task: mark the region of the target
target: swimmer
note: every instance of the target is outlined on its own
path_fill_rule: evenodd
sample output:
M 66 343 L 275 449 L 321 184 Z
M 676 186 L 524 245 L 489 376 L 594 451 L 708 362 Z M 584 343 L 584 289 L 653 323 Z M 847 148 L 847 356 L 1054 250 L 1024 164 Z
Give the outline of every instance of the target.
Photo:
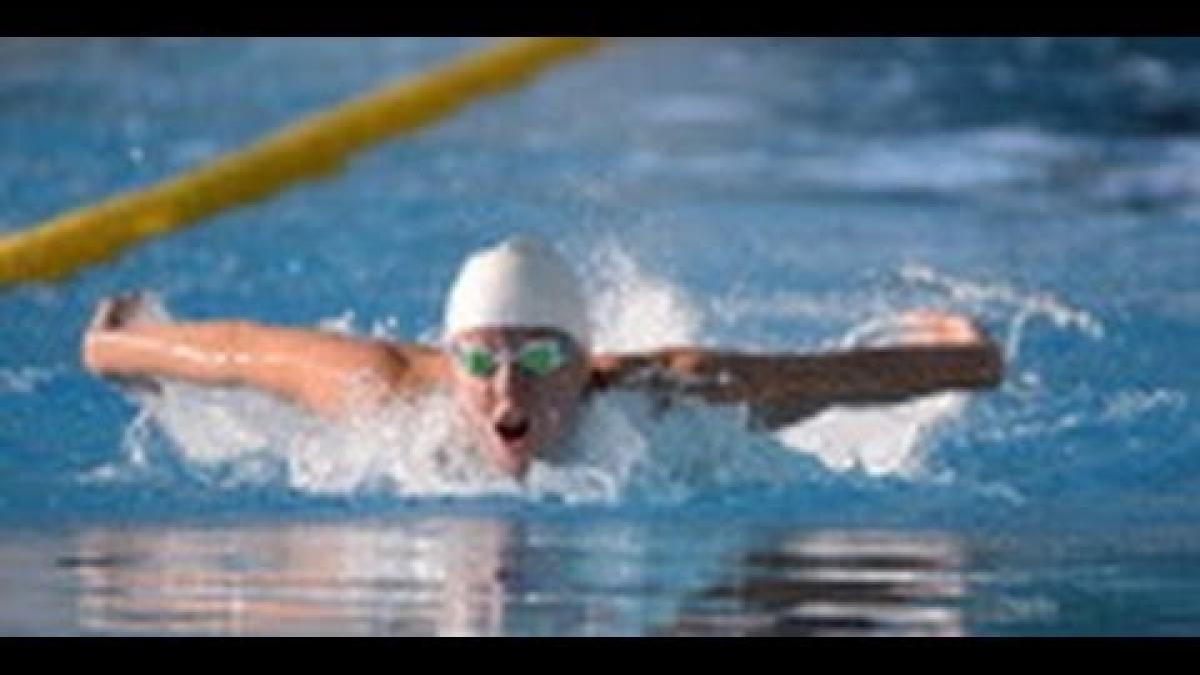
M 468 257 L 449 293 L 440 344 L 435 346 L 356 337 L 320 330 L 268 326 L 246 321 L 174 322 L 155 316 L 149 296 L 137 293 L 101 300 L 83 339 L 82 361 L 95 375 L 152 385 L 155 378 L 176 379 L 204 385 L 248 387 L 275 395 L 334 421 L 385 405 L 398 397 L 416 397 L 438 388 L 449 389 L 473 439 L 496 468 L 519 479 L 535 458 L 570 435 L 577 415 L 591 397 L 616 389 L 641 391 L 666 402 L 682 396 L 715 405 L 746 405 L 757 428 L 768 430 L 783 427 L 831 405 L 892 403 L 940 391 L 992 388 L 1002 381 L 1003 361 L 998 348 L 975 323 L 963 316 L 931 310 L 913 311 L 900 317 L 900 345 L 813 354 L 761 354 L 677 346 L 641 353 L 592 353 L 586 317 L 587 300 L 572 269 L 554 249 L 539 239 L 522 235 Z

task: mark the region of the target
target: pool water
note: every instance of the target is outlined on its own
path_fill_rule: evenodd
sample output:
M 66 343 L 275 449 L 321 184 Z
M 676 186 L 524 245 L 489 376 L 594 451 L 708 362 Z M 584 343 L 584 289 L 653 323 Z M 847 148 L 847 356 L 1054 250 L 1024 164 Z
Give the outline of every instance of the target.
M 21 286 L 0 295 L 0 633 L 20 635 L 228 634 L 537 635 L 1190 635 L 1200 632 L 1200 464 L 1195 406 L 1200 332 L 1200 41 L 1184 39 L 875 39 L 631 39 L 553 70 L 524 89 L 483 101 L 427 131 L 378 146 L 331 179 L 303 185 L 138 248 L 61 284 Z M 909 308 L 934 306 L 977 316 L 1010 357 L 1005 385 L 981 396 L 946 395 L 891 408 L 836 410 L 771 437 L 741 431 L 737 412 L 683 407 L 660 419 L 626 396 L 604 402 L 583 428 L 577 465 L 543 467 L 534 485 L 516 486 L 473 475 L 439 476 L 426 471 L 443 418 L 436 408 L 398 411 L 371 430 L 325 430 L 283 405 L 252 394 L 169 386 L 166 398 L 145 404 L 81 372 L 78 339 L 98 298 L 133 288 L 154 289 L 177 318 L 237 317 L 422 341 L 436 337 L 444 294 L 464 254 L 519 231 L 548 237 L 581 266 L 602 348 L 639 349 L 676 341 L 765 350 L 817 350 L 849 345 L 870 324 Z M 294 39 L 9 40 L 0 45 L 0 232 L 19 229 L 68 208 L 167 177 L 322 107 L 487 43 L 479 39 Z

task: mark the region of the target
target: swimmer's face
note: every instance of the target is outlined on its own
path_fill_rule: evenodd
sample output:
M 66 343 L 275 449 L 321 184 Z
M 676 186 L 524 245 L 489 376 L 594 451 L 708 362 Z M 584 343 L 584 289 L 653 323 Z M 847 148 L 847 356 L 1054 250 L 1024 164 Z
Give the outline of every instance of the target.
M 459 332 L 450 338 L 448 352 L 453 360 L 452 381 L 457 404 L 478 442 L 492 462 L 506 473 L 520 478 L 538 452 L 562 439 L 571 428 L 588 378 L 588 357 L 579 345 L 564 333 L 552 329 L 482 328 Z M 559 366 L 554 356 L 560 353 L 564 358 Z

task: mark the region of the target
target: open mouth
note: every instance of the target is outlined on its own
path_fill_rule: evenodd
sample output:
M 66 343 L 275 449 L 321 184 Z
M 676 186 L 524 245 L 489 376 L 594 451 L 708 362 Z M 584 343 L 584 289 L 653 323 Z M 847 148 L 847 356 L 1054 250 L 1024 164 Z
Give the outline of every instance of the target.
M 515 443 L 525 438 L 529 431 L 530 424 L 528 418 L 522 417 L 511 418 L 502 420 L 496 423 L 495 428 L 498 435 L 507 443 Z

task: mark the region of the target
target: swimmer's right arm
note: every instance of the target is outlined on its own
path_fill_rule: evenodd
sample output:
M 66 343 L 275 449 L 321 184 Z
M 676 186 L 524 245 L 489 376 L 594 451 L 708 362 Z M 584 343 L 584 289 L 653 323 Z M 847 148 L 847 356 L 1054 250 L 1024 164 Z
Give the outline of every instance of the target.
M 128 297 L 102 303 L 83 340 L 82 359 L 86 368 L 99 375 L 128 378 L 161 377 L 208 385 L 249 387 L 282 397 L 320 414 L 333 417 L 383 404 L 395 396 L 413 393 L 435 382 L 442 359 L 437 351 L 422 346 L 361 339 L 323 331 L 268 326 L 245 321 L 220 321 L 185 323 L 133 321 L 121 317 L 121 301 L 128 302 Z

